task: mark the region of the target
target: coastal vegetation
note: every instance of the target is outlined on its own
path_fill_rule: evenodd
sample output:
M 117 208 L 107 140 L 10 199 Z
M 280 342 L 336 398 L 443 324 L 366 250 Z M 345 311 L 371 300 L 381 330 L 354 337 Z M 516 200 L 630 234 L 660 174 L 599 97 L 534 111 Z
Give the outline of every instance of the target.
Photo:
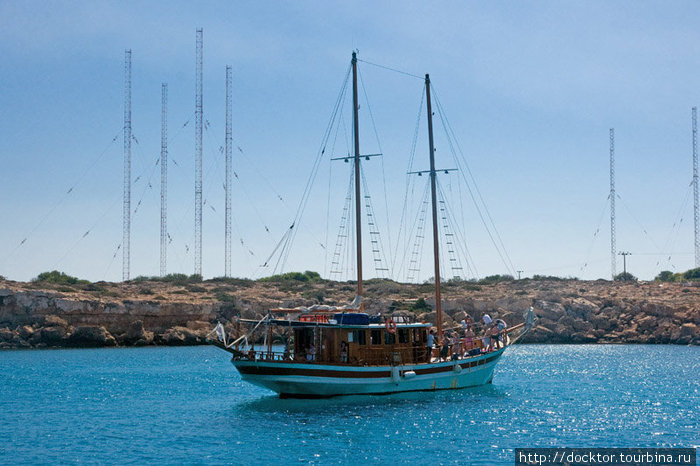
M 64 285 L 87 284 L 91 283 L 87 280 L 82 280 L 59 271 L 53 270 L 54 271 L 40 273 L 37 277 L 32 280 L 34 282 L 40 282 Z
M 623 272 L 615 276 L 614 280 L 616 281 L 620 281 L 635 282 L 638 280 L 635 276 L 628 272 Z
M 259 320 L 272 308 L 315 305 L 345 306 L 355 298 L 355 281 L 340 282 L 325 280 L 312 271 L 286 273 L 256 280 L 224 277 L 203 280 L 199 275 L 173 274 L 163 277 L 140 277 L 121 283 L 91 282 L 57 271 L 43 272 L 29 283 L 0 279 L 0 348 L 76 346 L 205 344 L 216 321 L 222 322 L 233 335 L 243 331 L 237 319 Z M 527 341 L 545 343 L 663 343 L 700 344 L 700 270 L 694 269 L 681 273 L 661 272 L 654 282 L 597 280 L 589 281 L 549 276 L 515 279 L 506 275 L 490 276 L 485 281 L 449 280 L 443 284 L 443 324 L 447 327 L 456 325 L 469 314 L 476 321 L 484 312 L 513 324 L 521 321 L 523 311 L 532 305 L 539 318 Z M 364 308 L 369 314 L 400 315 L 430 322 L 435 322 L 434 283 L 408 284 L 385 279 L 368 279 L 364 287 Z
M 675 283 L 686 281 L 700 281 L 700 268 L 696 268 L 680 273 L 674 273 L 668 270 L 660 272 L 655 278 L 655 281 L 664 282 L 677 282 Z

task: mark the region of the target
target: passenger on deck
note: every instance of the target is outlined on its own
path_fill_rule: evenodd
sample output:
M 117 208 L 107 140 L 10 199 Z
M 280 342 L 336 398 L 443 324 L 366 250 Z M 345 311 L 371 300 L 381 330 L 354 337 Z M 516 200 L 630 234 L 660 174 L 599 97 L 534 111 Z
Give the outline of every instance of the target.
M 474 340 L 475 335 L 471 326 L 469 326 L 466 331 L 465 333 L 464 344 L 464 350 L 465 354 L 469 354 L 467 353 L 473 348 Z
M 484 313 L 482 317 L 482 320 L 485 327 L 491 324 L 492 323 L 492 319 L 491 318 L 488 314 Z
M 494 326 L 491 331 L 489 350 L 497 350 L 499 347 L 500 335 L 500 331 L 499 326 Z
M 348 344 L 344 341 L 341 342 L 340 353 L 340 362 L 343 363 L 347 363 L 348 361 Z
M 496 319 L 496 321 L 495 321 L 500 331 L 503 332 L 507 327 L 507 326 L 506 322 L 502 319 Z
M 466 314 L 465 319 L 467 326 L 470 326 L 474 324 L 474 322 L 472 317 L 470 314 Z
M 446 361 L 448 358 L 451 338 L 449 334 L 443 336 L 443 341 L 439 356 L 441 361 Z
M 460 357 L 462 352 L 460 347 L 461 345 L 461 340 L 458 332 L 455 332 L 452 337 L 451 341 L 452 349 L 451 353 L 452 357 L 451 360 L 456 360 Z
M 254 346 L 255 345 L 251 344 L 248 354 L 248 359 L 252 361 L 256 360 L 255 359 L 255 351 Z
M 312 344 L 307 348 L 306 353 L 307 362 L 308 361 L 315 361 L 316 357 L 316 349 L 312 342 Z
M 435 330 L 431 329 L 427 337 L 427 360 L 426 362 L 430 363 L 432 358 L 432 354 L 433 348 L 435 344 Z

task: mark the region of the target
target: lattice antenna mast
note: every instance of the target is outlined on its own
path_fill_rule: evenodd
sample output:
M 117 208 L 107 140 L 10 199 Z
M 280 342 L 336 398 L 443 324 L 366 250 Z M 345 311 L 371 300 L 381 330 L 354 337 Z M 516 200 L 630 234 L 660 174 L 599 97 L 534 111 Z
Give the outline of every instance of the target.
M 232 178 L 231 179 L 232 166 L 232 87 L 231 66 L 226 66 L 226 119 L 225 152 L 226 161 L 225 188 L 225 277 L 231 277 L 231 206 L 231 190 Z
M 194 273 L 198 275 L 202 275 L 202 169 L 202 140 L 203 118 L 203 29 L 199 28 L 196 32 L 196 91 L 195 114 L 196 118 L 195 127 L 195 268 Z
M 131 117 L 131 50 L 125 50 L 124 79 L 124 158 L 123 181 L 123 237 L 122 244 L 123 266 L 123 281 L 128 281 L 130 278 L 130 234 L 131 212 L 131 142 L 132 138 Z
M 616 273 L 616 244 L 615 221 L 615 199 L 616 195 L 615 190 L 615 153 L 614 128 L 610 128 L 610 135 L 610 194 L 611 226 L 611 269 L 612 279 L 614 280 Z
M 161 170 L 161 207 L 160 230 L 160 277 L 166 276 L 167 264 L 167 168 L 168 164 L 167 141 L 167 104 L 168 94 L 167 83 L 162 83 L 162 116 L 161 139 L 161 156 L 160 160 Z
M 698 164 L 697 141 L 697 107 L 692 107 L 692 137 L 693 159 L 693 179 L 694 201 L 694 235 L 695 257 L 695 267 L 700 268 L 700 204 L 699 197 Z

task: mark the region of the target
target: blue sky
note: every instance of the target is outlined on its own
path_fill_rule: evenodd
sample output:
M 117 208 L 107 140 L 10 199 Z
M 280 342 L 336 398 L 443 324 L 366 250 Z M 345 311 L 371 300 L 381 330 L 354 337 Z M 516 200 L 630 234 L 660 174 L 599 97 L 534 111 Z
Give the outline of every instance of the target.
M 210 125 L 204 135 L 203 275 L 223 276 L 224 211 L 223 168 L 225 65 L 233 66 L 233 135 L 235 152 L 233 275 L 255 277 L 273 272 L 259 267 L 291 224 L 354 49 L 361 59 L 420 75 L 428 73 L 500 235 L 512 267 L 501 261 L 456 173 L 440 179 L 456 204 L 473 270 L 479 276 L 522 270 L 524 276 L 543 274 L 593 279 L 610 277 L 608 189 L 608 129 L 615 127 L 617 167 L 617 249 L 631 252 L 627 268 L 638 277 L 651 280 L 660 270 L 684 271 L 694 266 L 692 197 L 691 108 L 700 102 L 699 4 L 689 1 L 663 2 L 499 2 L 332 2 L 13 2 L 0 2 L 0 51 L 4 59 L 0 74 L 0 158 L 3 172 L 0 197 L 0 275 L 23 281 L 55 268 L 91 280 L 120 280 L 123 86 L 124 49 L 133 50 L 133 174 L 132 205 L 141 204 L 132 219 L 131 276 L 159 274 L 159 219 L 160 85 L 169 85 L 169 229 L 168 272 L 193 273 L 195 29 L 204 28 L 204 114 Z M 406 187 L 406 173 L 422 90 L 422 81 L 361 63 L 360 70 L 368 99 L 360 108 L 362 153 L 384 152 L 383 161 L 373 160 L 364 166 L 383 238 L 401 258 L 409 256 L 395 248 Z M 285 269 L 329 272 L 348 179 L 345 164 L 326 160 L 347 150 L 344 142 L 324 158 Z M 454 167 L 441 125 L 436 121 L 437 166 Z M 428 167 L 423 114 L 414 169 Z M 425 244 L 420 280 L 432 277 Z M 373 276 L 369 251 L 366 275 Z

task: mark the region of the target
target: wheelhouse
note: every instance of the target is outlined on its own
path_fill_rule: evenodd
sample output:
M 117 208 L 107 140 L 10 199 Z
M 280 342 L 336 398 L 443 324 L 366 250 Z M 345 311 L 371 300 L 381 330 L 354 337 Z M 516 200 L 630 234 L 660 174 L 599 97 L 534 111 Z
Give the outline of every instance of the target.
M 364 313 L 354 312 L 352 313 L 320 314 L 303 314 L 295 319 L 268 319 L 268 342 L 266 351 L 255 352 L 255 359 L 330 364 L 345 364 L 357 366 L 425 363 L 427 356 L 427 337 L 431 324 L 423 322 L 411 322 L 405 316 L 382 321 L 379 317 L 371 317 Z M 283 353 L 272 351 L 272 326 L 286 328 L 286 345 Z M 247 354 L 248 359 L 253 355 Z M 285 310 L 273 310 L 279 312 Z

